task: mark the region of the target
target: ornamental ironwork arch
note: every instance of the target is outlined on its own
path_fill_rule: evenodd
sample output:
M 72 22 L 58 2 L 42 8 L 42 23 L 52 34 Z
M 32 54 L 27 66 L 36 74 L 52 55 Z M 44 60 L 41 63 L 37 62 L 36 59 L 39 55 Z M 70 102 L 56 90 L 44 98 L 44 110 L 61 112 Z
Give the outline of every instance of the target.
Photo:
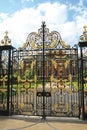
M 20 67 L 19 74 L 19 80 L 23 85 L 23 91 L 25 88 L 25 93 L 23 92 L 19 92 L 22 94 L 18 96 L 22 99 L 21 103 L 23 107 L 22 110 L 25 114 L 25 110 L 29 112 L 30 110 L 30 114 L 36 115 L 40 115 L 44 118 L 50 115 L 57 116 L 61 115 L 65 116 L 70 116 L 70 115 L 74 116 L 78 116 L 79 114 L 79 109 L 78 100 L 79 96 L 78 95 L 78 91 L 74 92 L 71 85 L 76 79 L 77 81 L 77 55 L 78 53 L 77 48 L 72 48 L 63 41 L 61 37 L 59 32 L 55 31 L 49 32 L 49 28 L 46 28 L 45 22 L 43 22 L 40 29 L 38 29 L 38 32 L 33 32 L 29 34 L 26 41 L 23 45 L 23 46 L 19 48 L 18 53 L 19 51 L 19 69 Z M 34 70 L 31 72 L 34 72 L 33 79 L 28 77 L 25 79 L 21 79 L 27 70 L 27 73 L 29 69 Z M 28 90 L 31 86 L 31 84 L 35 84 L 36 88 L 35 89 L 37 90 Z M 25 101 L 25 97 L 27 103 L 25 104 L 23 100 L 23 96 Z M 26 98 L 26 95 L 31 99 L 29 100 Z M 53 88 L 55 85 L 56 89 Z M 32 105 L 32 109 L 31 111 L 31 107 Z M 74 108 L 75 106 L 75 110 L 74 112 Z M 31 94 L 31 96 L 28 95 Z M 75 100 L 74 98 L 75 95 Z
M 70 48 L 70 45 L 68 45 L 63 41 L 59 32 L 55 31 L 53 31 L 49 32 L 49 29 L 45 27 L 47 26 L 45 24 L 44 33 L 44 41 L 45 45 L 44 43 L 44 48 L 48 50 L 49 49 L 57 49 L 66 48 Z M 43 30 L 42 25 L 40 29 L 38 29 L 38 33 L 34 32 L 30 33 L 27 37 L 26 41 L 21 48 L 18 49 L 20 50 L 24 50 L 22 49 L 28 50 L 26 49 L 31 50 L 39 50 L 43 49 L 43 31 L 42 33 Z

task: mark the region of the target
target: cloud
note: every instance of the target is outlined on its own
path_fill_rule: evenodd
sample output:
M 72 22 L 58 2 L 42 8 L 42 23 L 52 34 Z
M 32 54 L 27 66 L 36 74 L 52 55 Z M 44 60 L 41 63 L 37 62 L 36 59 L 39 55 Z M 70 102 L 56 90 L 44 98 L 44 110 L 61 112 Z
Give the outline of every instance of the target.
M 0 20 L 3 20 L 7 18 L 8 16 L 8 14 L 6 13 L 0 13 Z
M 66 21 L 67 15 L 66 7 L 65 5 L 61 5 L 61 7 L 59 4 L 55 3 L 54 4 L 48 3 L 44 3 L 46 4 L 39 4 L 36 8 L 32 7 L 34 8 L 26 8 L 16 12 L 12 15 L 7 17 L 7 18 L 2 20 L 4 21 L 0 23 L 1 31 L 3 30 L 3 31 L 7 30 L 9 31 L 13 42 L 16 42 L 17 46 L 23 43 L 24 42 L 25 42 L 27 36 L 24 35 L 26 35 L 32 31 L 38 31 L 38 28 L 42 27 L 41 26 L 41 22 L 45 20 L 46 20 L 47 24 L 53 24 L 57 22 L 58 24 L 62 22 L 62 23 Z M 64 17 L 63 17 L 61 22 L 61 14 L 62 16 L 64 12 L 65 13 Z M 44 11 L 44 17 L 41 12 Z M 14 43 L 13 43 L 14 45 L 16 44 Z M 59 9 L 60 11 L 57 10 Z
M 63 4 L 61 5 L 58 3 L 50 4 L 52 3 L 46 3 L 39 5 L 37 9 L 40 13 L 43 12 L 44 12 L 44 16 L 43 17 L 45 20 L 46 21 L 49 23 L 52 23 L 57 22 L 58 24 L 63 23 L 67 20 L 67 6 Z M 63 15 L 62 19 L 61 21 L 61 17 L 64 13 L 64 17 Z
M 18 47 L 19 47 L 25 42 L 27 37 L 29 33 L 34 32 L 38 32 L 38 30 L 41 26 L 41 22 L 44 21 L 46 21 L 47 29 L 48 27 L 50 31 L 54 31 L 52 30 L 58 31 L 61 35 L 61 36 L 67 43 L 72 45 L 77 43 L 73 43 L 78 41 L 76 40 L 78 35 L 81 35 L 81 28 L 87 23 L 87 19 L 86 10 L 83 10 L 83 13 L 81 14 L 76 12 L 76 15 L 74 14 L 75 17 L 74 18 L 72 21 L 68 21 L 70 20 L 68 19 L 70 15 L 69 13 L 69 9 L 67 5 L 58 3 L 59 2 L 55 2 L 53 3 L 48 2 L 46 3 L 38 4 L 36 7 L 34 6 L 30 8 L 26 8 L 19 10 L 21 11 L 16 11 L 16 12 L 10 15 L 2 13 L 1 15 L 0 13 L 0 39 L 4 38 L 3 37 L 2 35 L 7 29 L 9 33 L 9 37 L 13 40 L 12 41 L 13 46 Z M 73 8 L 77 8 L 75 7 L 73 6 Z

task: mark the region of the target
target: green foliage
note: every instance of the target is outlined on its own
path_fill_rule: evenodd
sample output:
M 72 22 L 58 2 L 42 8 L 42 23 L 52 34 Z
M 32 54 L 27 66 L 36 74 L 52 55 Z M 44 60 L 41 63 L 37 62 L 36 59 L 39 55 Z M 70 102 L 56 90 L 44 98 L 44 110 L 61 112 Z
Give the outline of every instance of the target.
M 18 77 L 18 71 L 16 71 L 13 76 L 16 78 Z
M 34 77 L 34 70 L 32 69 L 28 69 L 30 70 L 26 70 L 25 73 L 25 78 L 28 79 L 33 79 Z
M 87 77 L 87 70 L 83 71 L 83 76 L 86 77 Z

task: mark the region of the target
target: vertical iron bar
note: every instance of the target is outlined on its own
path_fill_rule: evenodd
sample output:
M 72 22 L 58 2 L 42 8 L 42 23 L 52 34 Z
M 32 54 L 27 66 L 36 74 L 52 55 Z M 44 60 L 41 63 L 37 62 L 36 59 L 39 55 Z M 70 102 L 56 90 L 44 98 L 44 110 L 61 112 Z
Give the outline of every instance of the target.
M 9 51 L 8 54 L 9 52 L 8 59 L 8 76 L 7 89 L 7 106 L 8 116 L 10 114 L 9 111 L 9 106 L 10 108 L 9 104 L 10 94 L 10 66 L 11 62 L 10 58 L 11 54 L 11 49 L 7 50 Z
M 80 82 L 81 76 L 80 72 L 81 68 L 81 63 L 80 65 L 81 62 L 78 56 L 77 57 L 77 62 L 78 60 L 77 64 L 78 74 L 78 97 L 79 109 L 79 117 L 80 119 L 81 110 L 80 112 L 81 106 L 81 91 L 80 87 L 81 81 Z M 78 51 L 77 54 L 79 54 Z
M 1 60 L 1 54 L 2 56 L 1 52 L 1 48 L 0 50 L 0 79 L 1 77 L 1 63 L 2 65 Z
M 11 80 L 10 78 L 11 82 L 11 91 L 10 89 L 11 95 L 11 100 L 10 98 L 11 102 L 10 100 L 11 107 L 10 110 L 10 114 L 12 114 L 12 94 L 13 82 L 14 82 L 13 79 L 13 51 L 10 53 L 12 54 L 10 58 L 11 58 L 11 64 L 10 62 L 11 66 L 10 64 L 11 69 L 11 73 L 10 71 L 11 75 Z
M 42 48 L 43 52 L 43 112 L 42 119 L 45 120 L 46 119 L 45 110 L 45 57 L 44 53 L 45 49 L 44 46 L 45 48 L 45 25 L 46 27 L 45 22 L 42 22 L 42 27 L 43 39 L 42 38 L 43 42 L 43 50 Z
M 84 86 L 83 73 L 83 60 L 82 47 L 80 47 L 81 55 L 81 111 L 82 121 L 84 118 Z

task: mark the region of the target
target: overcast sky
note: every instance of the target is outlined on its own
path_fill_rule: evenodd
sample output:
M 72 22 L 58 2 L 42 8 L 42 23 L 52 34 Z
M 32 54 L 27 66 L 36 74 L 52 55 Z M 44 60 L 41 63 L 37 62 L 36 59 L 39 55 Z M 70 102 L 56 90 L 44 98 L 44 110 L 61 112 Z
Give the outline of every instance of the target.
M 61 35 L 61 36 L 64 41 L 72 46 L 75 44 L 78 44 L 79 36 L 82 34 L 84 25 L 87 25 L 87 0 L 0 0 L 0 41 L 2 40 L 4 36 L 4 32 L 7 30 L 9 33 L 9 37 L 12 41 L 12 45 L 16 47 L 16 48 L 22 46 L 26 39 L 29 33 L 34 32 L 38 32 L 38 30 L 41 26 L 43 20 L 44 21 L 46 22 L 46 27 L 49 28 L 49 31 L 58 31 Z

